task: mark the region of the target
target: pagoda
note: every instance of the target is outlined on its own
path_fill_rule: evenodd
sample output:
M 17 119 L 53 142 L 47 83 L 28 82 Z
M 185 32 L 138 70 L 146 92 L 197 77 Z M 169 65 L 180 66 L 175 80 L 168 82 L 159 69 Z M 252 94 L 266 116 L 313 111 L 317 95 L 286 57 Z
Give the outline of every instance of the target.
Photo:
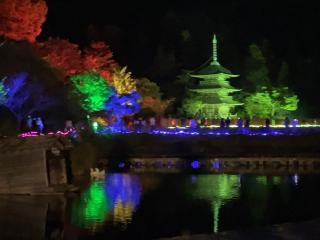
M 232 117 L 231 113 L 235 106 L 243 104 L 238 102 L 233 99 L 232 93 L 240 91 L 240 89 L 237 89 L 231 86 L 228 79 L 240 76 L 233 73 L 219 64 L 217 54 L 217 42 L 216 35 L 213 36 L 212 45 L 213 50 L 212 55 L 212 59 L 202 66 L 197 70 L 190 73 L 190 76 L 199 79 L 199 84 L 194 88 L 190 90 L 196 99 L 201 102 L 201 107 L 196 115 L 198 117 L 211 119 Z

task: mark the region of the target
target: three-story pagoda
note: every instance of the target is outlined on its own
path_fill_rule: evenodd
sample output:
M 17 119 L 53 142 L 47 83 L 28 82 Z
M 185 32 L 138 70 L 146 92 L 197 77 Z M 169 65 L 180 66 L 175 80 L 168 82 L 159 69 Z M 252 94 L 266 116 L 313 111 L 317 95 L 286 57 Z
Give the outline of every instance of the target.
M 240 91 L 240 89 L 237 89 L 231 86 L 228 79 L 240 76 L 233 73 L 219 64 L 217 56 L 217 40 L 215 34 L 212 41 L 213 49 L 212 58 L 210 63 L 205 65 L 199 69 L 189 74 L 192 77 L 199 78 L 200 80 L 198 86 L 190 90 L 201 103 L 202 107 L 201 107 L 196 115 L 199 117 L 212 119 L 217 118 L 226 118 L 232 116 L 232 111 L 236 105 L 242 105 L 242 103 L 238 102 L 233 99 L 232 93 Z

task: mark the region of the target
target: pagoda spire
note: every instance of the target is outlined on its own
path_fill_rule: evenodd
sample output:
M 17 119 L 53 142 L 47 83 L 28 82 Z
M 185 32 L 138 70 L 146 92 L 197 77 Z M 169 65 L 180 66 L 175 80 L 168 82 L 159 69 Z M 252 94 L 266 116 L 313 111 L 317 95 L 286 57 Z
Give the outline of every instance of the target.
M 215 33 L 213 36 L 212 43 L 213 50 L 212 61 L 210 65 L 220 65 L 217 59 L 217 41 Z

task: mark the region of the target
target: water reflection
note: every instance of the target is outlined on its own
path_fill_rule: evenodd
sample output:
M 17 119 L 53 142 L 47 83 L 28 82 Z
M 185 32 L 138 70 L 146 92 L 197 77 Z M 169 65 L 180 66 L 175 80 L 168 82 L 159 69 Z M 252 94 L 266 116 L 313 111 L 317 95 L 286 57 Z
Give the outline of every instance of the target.
M 140 200 L 140 196 L 141 190 L 139 177 L 135 175 L 123 174 L 113 174 L 107 176 L 106 181 L 106 191 L 112 203 L 113 209 L 113 220 L 114 224 L 120 224 L 122 228 L 126 228 L 131 221 L 133 213 Z
M 66 201 L 63 197 L 52 196 L 48 197 L 44 196 L 36 197 L 37 196 L 17 195 L 0 195 L 0 239 L 17 239 L 21 240 L 38 239 L 64 239 L 64 220 Z
M 293 179 L 293 181 L 295 185 L 298 185 L 299 183 L 299 176 L 300 175 L 296 174 L 292 177 Z
M 100 229 L 103 225 L 111 208 L 111 203 L 105 191 L 104 186 L 104 182 L 95 181 L 91 183 L 89 188 L 81 194 L 80 198 L 74 200 L 72 207 L 71 223 L 81 228 L 87 229 L 94 232 Z
M 89 188 L 81 194 L 79 198 L 74 200 L 72 206 L 72 215 L 71 220 L 72 224 L 88 230 L 92 232 L 96 232 L 100 231 L 107 221 L 112 221 L 114 225 L 119 225 L 124 230 L 131 221 L 133 213 L 140 199 L 140 180 L 138 176 L 127 174 L 110 174 L 106 176 L 105 181 L 96 181 L 92 182 Z
M 279 176 L 256 176 L 256 182 L 265 186 L 269 185 L 268 184 L 268 182 L 272 185 L 280 185 L 282 180 L 283 179 Z
M 192 188 L 192 193 L 194 197 L 206 200 L 211 202 L 213 214 L 213 232 L 217 233 L 219 229 L 219 212 L 221 207 L 229 200 L 237 198 L 239 195 L 240 183 L 240 179 L 238 175 L 198 175 L 197 180 L 191 179 L 194 184 Z

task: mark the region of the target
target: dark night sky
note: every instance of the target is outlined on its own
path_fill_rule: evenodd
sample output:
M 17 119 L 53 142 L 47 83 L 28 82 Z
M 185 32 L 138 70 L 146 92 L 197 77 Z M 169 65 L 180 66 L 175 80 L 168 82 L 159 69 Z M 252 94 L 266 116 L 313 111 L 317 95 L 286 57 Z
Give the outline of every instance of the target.
M 193 69 L 207 60 L 211 53 L 210 46 L 210 39 L 213 32 L 217 33 L 220 41 L 219 46 L 220 62 L 234 72 L 242 74 L 243 70 L 242 64 L 247 52 L 248 45 L 255 42 L 262 46 L 264 41 L 268 43 L 268 61 L 275 65 L 283 60 L 288 62 L 292 78 L 291 85 L 298 93 L 309 92 L 306 102 L 316 103 L 320 101 L 315 84 L 319 86 L 318 79 L 320 66 L 319 61 L 319 30 L 318 23 L 320 12 L 317 6 L 302 0 L 280 1 L 265 0 L 253 1 L 246 0 L 194 1 L 190 0 L 178 1 L 128 1 L 78 0 L 47 0 L 49 12 L 40 40 L 45 39 L 49 36 L 58 36 L 62 38 L 66 38 L 83 46 L 87 45 L 91 40 L 104 40 L 108 42 L 114 52 L 115 58 L 123 65 L 128 65 L 136 76 L 147 76 L 160 83 L 172 81 L 181 68 Z M 155 73 L 158 68 L 156 57 L 159 46 L 170 56 L 174 55 L 174 61 L 167 64 L 162 73 Z M 181 33 L 185 30 L 189 31 L 192 44 L 187 45 L 182 42 Z

